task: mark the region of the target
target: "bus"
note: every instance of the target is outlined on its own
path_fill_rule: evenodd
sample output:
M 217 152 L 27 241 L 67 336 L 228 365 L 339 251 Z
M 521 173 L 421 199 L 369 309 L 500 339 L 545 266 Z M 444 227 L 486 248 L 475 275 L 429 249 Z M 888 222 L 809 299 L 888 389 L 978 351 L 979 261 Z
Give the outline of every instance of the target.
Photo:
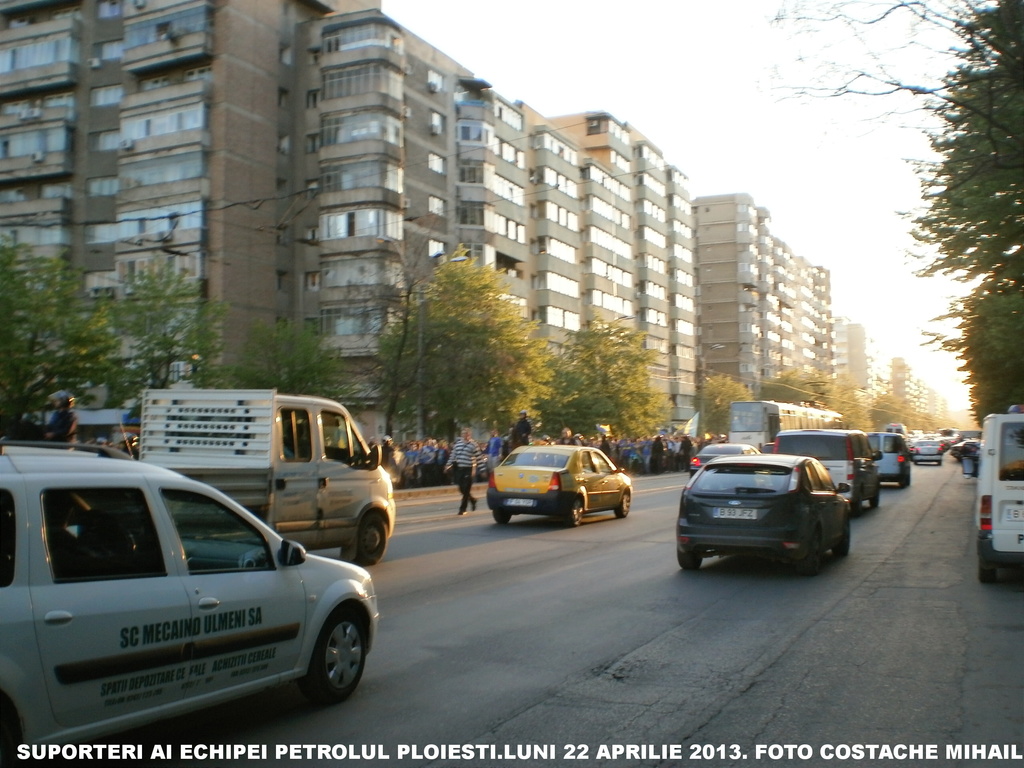
M 846 428 L 844 417 L 837 412 L 800 405 L 770 401 L 735 401 L 730 404 L 730 419 L 729 442 L 751 444 L 763 450 L 766 445 L 772 443 L 780 430 L 797 429 L 841 429 Z

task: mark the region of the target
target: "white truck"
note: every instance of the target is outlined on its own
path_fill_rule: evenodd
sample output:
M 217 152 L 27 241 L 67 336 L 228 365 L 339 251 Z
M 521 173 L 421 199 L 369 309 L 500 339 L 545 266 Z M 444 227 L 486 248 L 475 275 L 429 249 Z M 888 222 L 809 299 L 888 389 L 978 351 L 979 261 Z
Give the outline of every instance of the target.
M 175 388 L 146 391 L 143 399 L 140 444 L 140 460 L 174 470 L 215 487 L 245 506 L 283 535 L 310 549 L 340 548 L 340 558 L 365 566 L 381 561 L 395 525 L 396 509 L 391 478 L 381 465 L 380 446 L 369 447 L 347 410 L 337 402 L 317 397 L 279 394 L 276 390 L 244 390 Z
M 978 578 L 983 583 L 996 582 L 998 568 L 1024 567 L 1024 413 L 990 414 L 983 421 L 983 440 L 979 456 L 977 497 L 975 505 L 975 519 L 977 534 Z

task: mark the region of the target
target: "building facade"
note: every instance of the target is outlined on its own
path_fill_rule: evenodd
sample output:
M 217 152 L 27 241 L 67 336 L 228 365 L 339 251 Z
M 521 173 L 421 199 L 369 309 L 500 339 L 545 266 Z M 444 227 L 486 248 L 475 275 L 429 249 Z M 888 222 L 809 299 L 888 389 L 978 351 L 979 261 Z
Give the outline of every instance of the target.
M 508 296 L 554 348 L 591 322 L 618 323 L 641 330 L 657 357 L 650 378 L 664 394 L 672 423 L 692 417 L 699 374 L 727 372 L 750 386 L 793 366 L 828 371 L 832 363 L 828 273 L 796 256 L 768 230 L 769 214 L 743 194 L 692 200 L 687 179 L 642 132 L 605 111 L 545 117 L 520 101 L 507 100 L 488 83 L 381 12 L 378 2 L 293 0 L 0 0 L 0 232 L 51 254 L 62 253 L 85 272 L 85 289 L 93 295 L 120 295 L 129 276 L 157 265 L 169 265 L 201 282 L 205 296 L 228 304 L 224 354 L 230 363 L 254 323 L 285 319 L 308 323 L 353 361 L 371 360 L 388 318 L 441 260 L 460 254 L 503 275 Z M 370 435 L 382 430 L 369 388 L 361 404 Z

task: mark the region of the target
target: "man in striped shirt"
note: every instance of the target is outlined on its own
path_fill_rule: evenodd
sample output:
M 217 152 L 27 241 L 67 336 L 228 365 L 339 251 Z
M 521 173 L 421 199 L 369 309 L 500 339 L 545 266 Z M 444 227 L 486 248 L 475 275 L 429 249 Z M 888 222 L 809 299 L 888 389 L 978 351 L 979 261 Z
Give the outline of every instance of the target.
M 449 461 L 445 469 L 453 471 L 453 479 L 462 494 L 458 515 L 465 515 L 469 505 L 474 511 L 476 507 L 476 500 L 471 494 L 472 485 L 475 475 L 477 462 L 481 457 L 481 453 L 477 444 L 472 438 L 471 430 L 467 428 L 462 430 L 461 436 L 456 442 L 451 451 Z

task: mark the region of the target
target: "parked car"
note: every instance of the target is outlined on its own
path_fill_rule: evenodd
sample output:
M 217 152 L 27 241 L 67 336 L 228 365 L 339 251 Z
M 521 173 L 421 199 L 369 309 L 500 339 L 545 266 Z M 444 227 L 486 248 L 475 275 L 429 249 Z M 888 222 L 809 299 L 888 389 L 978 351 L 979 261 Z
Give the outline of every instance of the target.
M 781 454 L 803 455 L 817 458 L 829 471 L 834 483 L 845 483 L 848 487 L 846 494 L 853 515 L 859 515 L 866 499 L 870 508 L 877 508 L 880 497 L 880 483 L 877 463 L 882 457 L 880 452 L 872 449 L 866 434 L 859 430 L 807 430 L 780 430 L 775 442 L 775 452 Z
M 597 448 L 569 445 L 538 445 L 517 447 L 491 474 L 487 493 L 488 506 L 496 523 L 506 524 L 517 514 L 543 515 L 561 517 L 570 526 L 578 526 L 586 513 L 612 510 L 617 518 L 624 518 L 629 514 L 633 489 L 630 477 Z
M 359 684 L 378 623 L 377 602 L 370 574 L 359 566 L 307 554 L 301 545 L 285 539 L 222 492 L 165 468 L 111 457 L 110 452 L 27 447 L 0 442 L 0 749 L 0 765 L 12 765 L 18 743 L 62 743 L 83 741 L 236 698 L 293 679 L 312 701 L 328 704 L 346 699 Z
M 705 464 L 713 458 L 720 455 L 752 455 L 762 453 L 759 449 L 753 445 L 740 443 L 712 443 L 706 445 L 691 459 L 689 470 L 691 475 L 695 473 Z
M 820 571 L 823 553 L 831 549 L 834 555 L 842 557 L 848 554 L 851 540 L 849 503 L 841 494 L 849 490 L 847 483 L 833 484 L 828 469 L 816 459 L 805 456 L 764 454 L 717 457 L 690 478 L 682 493 L 677 524 L 677 561 L 682 570 L 697 570 L 706 556 L 750 554 L 793 563 L 800 574 L 815 575 Z
M 915 441 L 911 448 L 911 457 L 914 464 L 925 462 L 942 464 L 945 449 L 941 441 L 937 439 L 923 439 Z
M 881 452 L 881 457 L 878 462 L 879 482 L 895 482 L 903 489 L 911 484 L 911 470 L 912 466 L 910 448 L 902 434 L 894 432 L 872 432 L 867 434 L 869 443 L 873 451 Z

